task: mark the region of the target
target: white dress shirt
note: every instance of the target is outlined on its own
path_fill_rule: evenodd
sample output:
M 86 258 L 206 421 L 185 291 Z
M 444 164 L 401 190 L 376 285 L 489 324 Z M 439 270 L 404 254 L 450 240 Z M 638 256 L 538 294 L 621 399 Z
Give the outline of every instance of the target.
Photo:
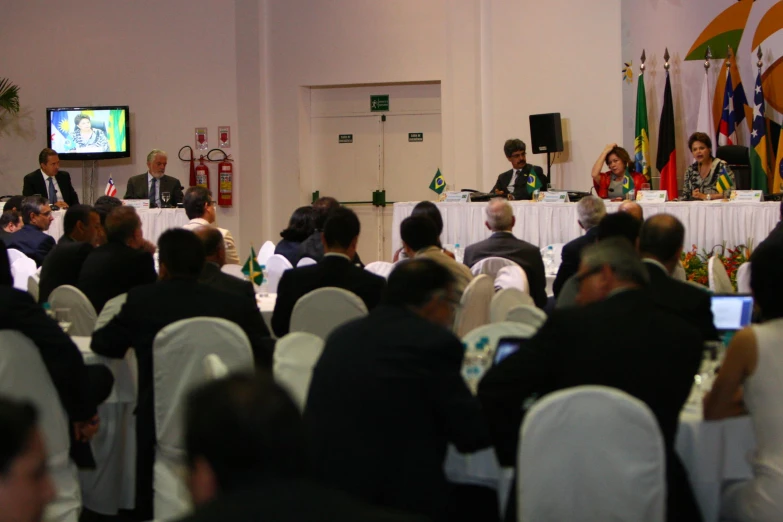
M 48 203 L 53 204 L 59 201 L 64 201 L 59 185 L 57 182 L 56 177 L 52 176 L 51 178 L 53 182 L 55 189 L 55 200 Z M 39 169 L 43 177 L 46 189 L 46 193 L 40 195 L 44 197 L 49 198 L 49 176 L 44 173 L 42 169 Z
M 162 207 L 161 206 L 160 191 L 161 179 L 157 179 L 156 188 L 155 201 L 158 208 Z M 148 171 L 148 193 L 149 195 L 152 185 L 152 181 L 154 178 Z

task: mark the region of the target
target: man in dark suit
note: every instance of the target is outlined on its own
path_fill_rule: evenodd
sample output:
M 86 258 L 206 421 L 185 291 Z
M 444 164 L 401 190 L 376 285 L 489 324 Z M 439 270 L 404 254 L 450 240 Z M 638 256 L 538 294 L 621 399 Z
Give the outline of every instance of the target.
M 73 188 L 69 173 L 59 170 L 60 161 L 57 152 L 49 148 L 44 148 L 39 155 L 40 168 L 25 176 L 24 179 L 22 196 L 32 196 L 36 194 L 46 197 L 54 209 L 65 208 L 79 203 L 78 196 Z
M 136 513 L 141 520 L 152 519 L 152 471 L 156 438 L 154 415 L 153 350 L 154 338 L 161 329 L 177 321 L 198 316 L 224 318 L 240 326 L 249 339 L 256 363 L 261 367 L 271 368 L 272 349 L 268 343 L 269 333 L 254 301 L 237 298 L 201 284 L 196 281 L 203 268 L 205 258 L 202 244 L 192 232 L 181 229 L 170 229 L 162 234 L 159 240 L 160 282 L 129 289 L 126 303 L 108 324 L 93 333 L 91 345 L 94 352 L 111 358 L 124 358 L 129 348 L 133 347 L 138 363 L 137 450 L 136 495 Z
M 540 167 L 526 163 L 526 144 L 518 139 L 508 139 L 504 145 L 504 151 L 506 158 L 512 165 L 512 169 L 500 174 L 495 185 L 491 191 L 498 195 L 509 196 L 515 200 L 530 200 L 533 192 L 536 188 L 542 191 L 546 191 L 549 183 L 549 179 Z
M 205 251 L 205 265 L 199 277 L 199 282 L 216 289 L 236 296 L 250 298 L 255 301 L 255 291 L 251 282 L 222 272 L 221 268 L 226 264 L 226 249 L 224 239 L 220 229 L 209 225 L 204 225 L 192 230 L 201 241 Z
M 265 371 L 256 375 L 234 374 L 220 380 L 211 382 L 191 392 L 185 406 L 185 442 L 189 471 L 188 484 L 196 510 L 184 522 L 254 522 L 260 520 L 274 520 L 280 522 L 296 522 L 313 520 L 363 522 L 418 521 L 424 517 L 392 513 L 371 507 L 338 491 L 329 490 L 307 478 L 307 451 L 304 432 L 299 412 L 289 397 Z
M 675 452 L 674 445 L 680 412 L 689 394 L 701 361 L 702 339 L 696 329 L 680 318 L 659 308 L 644 289 L 648 280 L 647 271 L 628 241 L 616 236 L 585 248 L 577 277 L 580 285 L 578 301 L 585 306 L 554 311 L 538 333 L 526 345 L 489 371 L 480 382 L 478 394 L 493 437 L 501 465 L 515 465 L 519 430 L 523 414 L 523 403 L 531 396 L 541 396 L 565 388 L 582 385 L 602 385 L 617 388 L 645 402 L 657 419 L 665 446 L 668 490 L 667 501 L 668 520 L 697 521 L 701 518 L 690 489 L 685 470 Z
M 90 252 L 83 264 L 76 286 L 86 295 L 98 314 L 109 299 L 126 292 L 134 287 L 151 283 L 157 279 L 152 254 L 155 247 L 143 239 L 140 218 L 133 207 L 123 206 L 113 210 L 106 218 L 106 229 L 107 243 Z
M 41 266 L 45 258 L 55 245 L 55 241 L 53 237 L 45 233 L 49 228 L 53 220 L 51 208 L 47 199 L 41 196 L 31 196 L 24 199 L 21 208 L 22 218 L 24 225 L 21 229 L 4 239 L 6 246 L 20 251 L 35 261 L 37 266 Z
M 545 269 L 540 251 L 537 247 L 525 241 L 518 239 L 513 235 L 512 230 L 516 222 L 512 209 L 508 202 L 500 198 L 494 198 L 488 205 L 486 211 L 487 219 L 484 224 L 493 232 L 489 238 L 474 244 L 467 246 L 464 256 L 464 264 L 470 267 L 483 259 L 490 257 L 500 257 L 516 262 L 525 272 L 528 280 L 529 292 L 537 307 L 544 308 L 547 302 Z
M 167 153 L 158 149 L 153 149 L 147 156 L 148 172 L 129 178 L 124 199 L 149 199 L 151 208 L 159 208 L 163 206 L 174 206 L 183 201 L 183 187 L 177 178 L 165 174 L 167 162 Z M 170 201 L 166 203 L 162 201 L 161 196 L 163 192 L 170 192 Z
M 454 444 L 461 453 L 473 452 L 489 445 L 488 435 L 478 404 L 460 375 L 464 349 L 459 340 L 450 330 L 458 297 L 454 289 L 455 279 L 446 268 L 426 257 L 401 262 L 390 275 L 383 304 L 362 318 L 339 327 L 329 337 L 323 352 L 313 371 L 304 417 L 312 449 L 314 474 L 326 485 L 341 490 L 374 505 L 422 514 L 434 521 L 446 519 L 449 490 L 443 471 L 447 445 Z
M 567 243 L 563 247 L 561 255 L 562 260 L 555 280 L 553 284 L 553 293 L 556 298 L 559 294 L 561 289 L 567 280 L 578 272 L 581 252 L 584 247 L 594 243 L 597 239 L 597 229 L 595 228 L 606 214 L 605 206 L 602 199 L 592 195 L 582 198 L 577 204 L 578 222 L 581 228 L 585 230 L 585 234 Z
M 4 211 L 0 217 L 0 240 L 5 240 L 10 237 L 13 233 L 21 229 L 23 225 L 20 212 L 14 210 L 10 210 L 8 211 Z
M 39 284 L 39 302 L 46 302 L 51 291 L 62 285 L 77 285 L 80 272 L 85 260 L 103 234 L 99 215 L 91 206 L 77 204 L 68 208 L 63 219 L 64 234 L 53 249 L 47 256 L 42 265 Z
M 362 299 L 369 310 L 373 309 L 380 301 L 386 280 L 354 265 L 352 261 L 355 254 L 360 230 L 359 220 L 353 211 L 343 206 L 332 211 L 324 226 L 322 243 L 326 255 L 316 264 L 285 271 L 279 283 L 278 293 L 272 320 L 272 326 L 276 336 L 281 337 L 289 332 L 291 315 L 296 302 L 304 295 L 314 290 L 325 287 L 338 287 L 352 292 Z
M 651 284 L 649 290 L 655 302 L 661 307 L 685 320 L 698 330 L 705 341 L 718 340 L 718 333 L 714 325 L 710 294 L 693 286 L 671 278 L 675 267 L 680 261 L 684 239 L 684 225 L 675 217 L 668 214 L 658 214 L 651 217 L 642 225 L 639 240 L 639 251 L 650 277 Z

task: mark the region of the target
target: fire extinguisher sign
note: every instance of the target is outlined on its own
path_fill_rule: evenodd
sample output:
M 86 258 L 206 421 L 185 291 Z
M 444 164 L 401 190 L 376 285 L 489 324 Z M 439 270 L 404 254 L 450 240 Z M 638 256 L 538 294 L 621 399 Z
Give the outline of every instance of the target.
M 218 130 L 219 148 L 230 148 L 231 144 L 230 127 L 228 126 L 219 126 Z

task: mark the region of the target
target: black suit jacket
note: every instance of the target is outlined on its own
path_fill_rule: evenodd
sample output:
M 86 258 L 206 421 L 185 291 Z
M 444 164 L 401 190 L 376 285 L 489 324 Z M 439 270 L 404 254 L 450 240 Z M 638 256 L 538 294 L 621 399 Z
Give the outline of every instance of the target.
M 99 314 L 108 299 L 127 292 L 134 287 L 155 282 L 157 277 L 154 267 L 154 261 L 150 253 L 132 248 L 123 243 L 115 242 L 110 242 L 91 251 L 83 263 L 76 286 L 86 295 Z
M 514 200 L 530 200 L 532 196 L 527 189 L 527 177 L 531 172 L 535 172 L 541 183 L 540 191 L 546 191 L 549 183 L 549 179 L 543 172 L 541 167 L 529 164 L 527 164 L 521 169 L 523 176 L 518 176 L 513 191 Z M 496 183 L 491 190 L 491 192 L 498 190 L 508 193 L 508 186 L 511 181 L 514 168 L 500 174 L 497 179 Z
M 318 264 L 285 271 L 279 283 L 276 303 L 272 319 L 272 327 L 278 338 L 289 332 L 291 315 L 297 300 L 306 294 L 314 290 L 325 287 L 338 287 L 352 292 L 361 298 L 370 311 L 380 302 L 382 292 L 385 287 L 385 279 L 356 266 L 341 256 L 325 256 Z
M 248 336 L 257 365 L 271 367 L 272 350 L 267 342 L 269 334 L 254 300 L 235 297 L 201 284 L 193 280 L 167 280 L 130 289 L 125 303 L 118 314 L 108 324 L 93 333 L 91 347 L 96 353 L 114 358 L 123 358 L 130 347 L 134 349 L 138 363 L 137 452 L 136 505 L 140 518 L 152 519 L 152 469 L 156 436 L 154 420 L 153 357 L 152 350 L 154 337 L 162 328 L 178 320 L 200 316 L 225 318 L 238 324 Z
M 321 230 L 316 230 L 299 245 L 298 253 L 295 257 L 295 261 L 291 261 L 295 268 L 300 259 L 307 257 L 319 262 L 324 256 L 324 248 L 321 239 Z M 353 263 L 363 267 L 365 267 L 359 257 L 358 252 L 354 256 Z
M 467 246 L 464 256 L 464 264 L 471 267 L 479 261 L 489 257 L 501 257 L 515 262 L 525 271 L 530 289 L 530 294 L 538 308 L 544 308 L 547 302 L 545 269 L 540 251 L 537 247 L 523 240 L 518 239 L 510 232 L 495 232 L 487 239 Z
M 149 195 L 148 172 L 133 176 L 129 178 L 124 199 L 149 199 Z M 164 174 L 159 180 L 160 187 L 159 192 L 170 192 L 171 198 L 168 204 L 172 207 L 183 201 L 183 187 L 178 179 Z
M 252 283 L 222 272 L 220 267 L 216 263 L 206 262 L 201 274 L 199 277 L 199 282 L 220 291 L 237 296 L 249 298 L 255 300 L 255 291 Z
M 645 290 L 627 290 L 601 301 L 584 307 L 555 310 L 533 339 L 521 349 L 490 370 L 480 382 L 478 395 L 490 426 L 499 460 L 504 465 L 515 465 L 520 424 L 523 414 L 522 406 L 526 398 L 534 394 L 541 396 L 554 391 L 581 385 L 602 385 L 617 388 L 645 402 L 658 420 L 666 450 L 668 493 L 668 520 L 699 520 L 700 516 L 692 496 L 686 473 L 674 450 L 675 437 L 681 410 L 689 394 L 702 357 L 702 339 L 698 332 L 681 318 L 660 309 Z M 603 327 L 612 319 L 611 335 Z
M 44 180 L 41 170 L 37 169 L 31 173 L 27 174 L 24 178 L 22 195 L 26 197 L 38 194 L 44 197 L 48 198 L 48 185 Z M 64 171 L 58 171 L 54 177 L 62 193 L 57 195 L 70 206 L 80 203 L 79 202 L 78 196 L 72 185 L 69 173 Z
M 87 257 L 94 248 L 91 244 L 85 242 L 65 241 L 67 236 L 63 236 L 44 261 L 42 266 L 39 283 L 39 302 L 46 302 L 52 290 L 63 285 L 77 285 L 81 269 Z
M 556 298 L 559 294 L 561 289 L 567 280 L 578 272 L 580 261 L 581 251 L 587 246 L 597 241 L 598 227 L 594 227 L 587 230 L 585 234 L 569 242 L 564 245 L 561 254 L 561 263 L 555 280 L 553 284 L 553 293 Z
M 54 247 L 56 243 L 53 237 L 45 233 L 38 228 L 31 224 L 27 224 L 4 240 L 6 244 L 7 248 L 17 249 L 35 261 L 37 266 L 41 266 L 45 258 Z
M 759 243 L 757 249 L 764 245 L 775 245 L 779 247 L 783 247 L 783 221 L 780 221 L 773 229 L 765 239 Z M 752 260 L 752 254 L 751 257 Z
M 443 473 L 447 444 L 454 443 L 460 452 L 471 452 L 489 446 L 488 434 L 477 403 L 460 375 L 464 349 L 460 341 L 448 330 L 429 322 L 403 307 L 381 305 L 365 317 L 341 326 L 329 336 L 322 354 L 314 369 L 304 416 L 313 451 L 313 466 L 316 476 L 327 486 L 334 487 L 372 504 L 426 515 L 435 521 L 443 518 L 448 486 Z
M 274 254 L 278 254 L 284 257 L 295 267 L 299 259 L 299 250 L 302 243 L 283 239 L 276 244 Z M 321 250 L 321 256 L 324 254 Z

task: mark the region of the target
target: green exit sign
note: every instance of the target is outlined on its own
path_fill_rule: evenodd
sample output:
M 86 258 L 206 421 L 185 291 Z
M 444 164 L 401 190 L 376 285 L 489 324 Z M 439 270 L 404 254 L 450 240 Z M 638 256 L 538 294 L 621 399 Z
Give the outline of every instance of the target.
M 389 95 L 371 95 L 370 102 L 371 112 L 376 112 L 389 111 Z

